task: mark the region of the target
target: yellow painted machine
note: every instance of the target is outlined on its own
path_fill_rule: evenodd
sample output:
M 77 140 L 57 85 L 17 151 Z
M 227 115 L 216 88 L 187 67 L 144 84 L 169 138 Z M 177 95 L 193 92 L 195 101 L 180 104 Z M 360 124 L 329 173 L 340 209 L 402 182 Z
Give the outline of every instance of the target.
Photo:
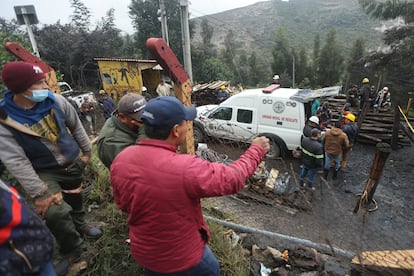
M 116 100 L 117 100 L 125 94 L 128 93 L 142 93 L 142 87 L 145 86 L 150 96 L 156 96 L 155 91 L 160 79 L 160 72 L 161 68 L 156 60 L 119 59 L 109 58 L 95 58 L 94 60 L 98 63 L 103 89 Z

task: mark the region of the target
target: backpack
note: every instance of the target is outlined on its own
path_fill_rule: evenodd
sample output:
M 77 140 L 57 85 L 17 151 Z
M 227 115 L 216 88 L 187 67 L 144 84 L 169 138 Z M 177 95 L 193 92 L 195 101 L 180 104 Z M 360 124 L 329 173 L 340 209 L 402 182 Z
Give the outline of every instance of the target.
M 53 238 L 50 232 L 42 220 L 35 212 L 23 199 L 14 188 L 10 187 L 0 180 L 0 275 L 21 275 L 37 273 L 42 269 L 42 267 L 52 260 L 53 256 Z

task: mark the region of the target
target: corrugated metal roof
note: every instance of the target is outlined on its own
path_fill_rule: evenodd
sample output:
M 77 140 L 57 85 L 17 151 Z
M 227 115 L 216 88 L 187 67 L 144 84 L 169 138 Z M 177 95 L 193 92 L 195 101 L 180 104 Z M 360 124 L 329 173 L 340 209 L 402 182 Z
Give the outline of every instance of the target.
M 95 61 L 112 61 L 129 62 L 147 63 L 159 63 L 155 60 L 142 60 L 136 59 L 118 58 L 94 58 Z

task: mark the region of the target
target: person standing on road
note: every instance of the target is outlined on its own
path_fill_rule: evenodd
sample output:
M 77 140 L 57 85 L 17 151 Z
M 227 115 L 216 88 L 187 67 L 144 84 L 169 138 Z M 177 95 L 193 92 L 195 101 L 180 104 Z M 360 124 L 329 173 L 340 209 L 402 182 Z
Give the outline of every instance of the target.
M 33 199 L 36 210 L 44 220 L 55 237 L 62 255 L 72 262 L 80 256 L 83 235 L 93 238 L 99 237 L 102 233 L 99 228 L 86 224 L 81 191 L 84 169 L 90 158 L 92 147 L 89 139 L 75 110 L 63 96 L 51 92 L 45 80 L 45 73 L 36 65 L 25 62 L 9 62 L 3 66 L 2 75 L 3 82 L 8 88 L 0 105 L 2 113 L 0 127 L 0 134 L 2 138 L 0 142 L 0 160 L 21 185 L 29 196 Z
M 253 174 L 265 155 L 270 149 L 269 140 L 264 137 L 255 138 L 247 151 L 237 160 L 229 165 L 208 162 L 193 155 L 177 153 L 177 149 L 185 140 L 188 122 L 196 118 L 196 107 L 185 107 L 176 97 L 157 97 L 149 101 L 145 107 L 140 119 L 144 122 L 145 132 L 149 139 L 142 139 L 137 146 L 130 146 L 117 155 L 111 167 L 111 180 L 115 202 L 120 209 L 128 213 L 129 234 L 131 241 L 131 252 L 136 262 L 146 269 L 149 275 L 220 275 L 219 264 L 207 244 L 210 238 L 210 233 L 202 215 L 201 198 L 233 194 L 241 190 L 249 176 Z
M 340 170 L 343 171 L 345 170 L 348 155 L 352 149 L 352 148 L 356 141 L 359 132 L 359 128 L 357 124 L 355 124 L 355 122 L 356 116 L 351 113 L 349 113 L 345 115 L 344 120 L 344 124 L 342 127 L 342 131 L 347 135 L 349 142 L 349 147 L 343 150 L 341 164 Z
M 324 146 L 325 155 L 324 176 L 326 180 L 328 177 L 332 159 L 334 162 L 334 166 L 333 179 L 336 179 L 338 172 L 340 168 L 340 163 L 343 152 L 349 148 L 349 141 L 347 135 L 338 127 L 333 127 L 333 128 L 325 132 L 322 138 L 322 142 Z
M 302 168 L 300 173 L 299 184 L 302 186 L 315 190 L 313 185 L 314 177 L 319 169 L 323 168 L 323 160 L 324 156 L 323 151 L 323 147 L 319 140 L 320 140 L 321 133 L 319 129 L 315 128 L 311 130 L 311 137 L 306 137 L 302 140 L 301 144 L 302 158 Z M 307 183 L 305 183 L 305 179 L 307 179 Z
M 103 100 L 102 103 L 103 114 L 105 119 L 106 120 L 111 117 L 112 112 L 114 111 L 114 102 L 112 98 L 108 96 L 106 92 L 102 95 Z
M 141 118 L 146 102 L 145 98 L 139 94 L 129 93 L 121 98 L 117 109 L 114 113 L 105 123 L 98 137 L 97 143 L 98 155 L 100 159 L 108 169 L 109 169 L 115 157 L 125 148 L 129 146 L 134 145 L 141 139 L 145 137 L 143 125 Z
M 369 84 L 369 80 L 368 78 L 364 78 L 362 81 L 362 86 L 359 91 L 360 99 L 359 111 L 361 112 L 365 106 L 365 104 L 367 109 L 370 104 L 369 99 L 370 99 L 371 89 L 371 88 Z
M 96 107 L 94 102 L 90 100 L 88 96 L 85 96 L 84 99 L 83 103 L 82 103 L 80 108 L 82 113 L 83 113 L 89 125 L 90 131 L 93 134 L 97 133 L 96 132 L 96 117 L 95 110 L 96 112 Z
M 167 83 L 163 80 L 160 80 L 160 82 L 157 87 L 156 90 L 158 96 L 170 96 L 171 91 L 172 87 L 172 86 Z
M 223 85 L 222 85 L 217 93 L 217 99 L 218 103 L 220 103 L 227 99 L 230 95 L 228 91 L 227 91 L 225 86 Z

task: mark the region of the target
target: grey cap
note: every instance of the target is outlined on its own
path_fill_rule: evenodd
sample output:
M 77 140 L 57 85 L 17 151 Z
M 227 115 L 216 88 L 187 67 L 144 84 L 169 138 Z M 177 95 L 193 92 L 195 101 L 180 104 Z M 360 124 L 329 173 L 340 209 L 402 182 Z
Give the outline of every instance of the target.
M 146 104 L 147 103 L 145 99 L 142 95 L 134 93 L 128 93 L 121 98 L 118 105 L 118 113 L 122 113 L 132 118 L 137 121 L 141 121 L 141 116 L 144 110 L 144 108 Z

